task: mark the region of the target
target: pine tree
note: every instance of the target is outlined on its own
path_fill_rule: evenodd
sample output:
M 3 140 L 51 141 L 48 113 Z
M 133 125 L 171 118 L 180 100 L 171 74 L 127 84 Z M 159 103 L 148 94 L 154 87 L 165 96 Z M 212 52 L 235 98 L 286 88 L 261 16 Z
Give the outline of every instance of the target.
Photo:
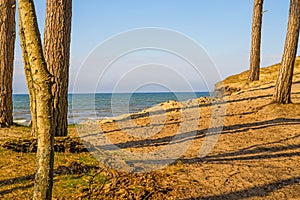
M 47 65 L 49 72 L 53 75 L 54 79 L 54 84 L 52 87 L 52 94 L 54 99 L 53 112 L 54 127 L 55 131 L 55 136 L 67 136 L 67 129 L 68 121 L 67 123 L 68 107 L 68 92 L 69 70 L 70 50 L 71 30 L 72 8 L 72 0 L 46 0 L 46 17 L 44 35 L 44 54 Z
M 249 81 L 252 81 L 259 80 L 260 68 L 260 58 L 261 38 L 262 23 L 263 9 L 263 0 L 254 0 L 253 14 L 252 29 L 252 40 L 251 44 L 250 63 L 250 68 L 248 78 Z
M 290 0 L 290 7 L 287 32 L 285 44 L 284 51 L 278 76 L 273 97 L 273 102 L 280 104 L 284 104 L 291 103 L 291 91 L 293 74 L 294 66 L 297 50 L 299 34 L 300 22 L 300 0 Z
M 0 0 L 0 14 L 1 12 L 0 19 L 0 127 L 7 127 L 13 125 L 13 117 L 12 113 L 13 111 L 12 94 L 13 72 L 14 55 L 15 37 L 15 0 Z

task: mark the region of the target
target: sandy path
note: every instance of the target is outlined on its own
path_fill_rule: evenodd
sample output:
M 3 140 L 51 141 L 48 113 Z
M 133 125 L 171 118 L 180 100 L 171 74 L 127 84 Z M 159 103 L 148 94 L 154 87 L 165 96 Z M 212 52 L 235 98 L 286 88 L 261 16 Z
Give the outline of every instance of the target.
M 175 199 L 174 197 L 190 199 L 194 198 L 213 199 L 300 199 L 300 103 L 300 83 L 294 84 L 292 97 L 294 104 L 290 105 L 269 105 L 274 88 L 273 83 L 263 84 L 263 85 L 236 93 L 216 102 L 211 105 L 209 100 L 201 98 L 182 105 L 171 102 L 159 105 L 160 109 L 172 109 L 168 112 L 160 112 L 158 107 L 152 109 L 149 115 L 131 119 L 127 116 L 123 116 L 114 121 L 108 120 L 97 123 L 91 127 L 97 127 L 92 135 L 85 135 L 84 131 L 80 131 L 85 140 L 92 142 L 98 147 L 101 160 L 112 166 L 113 168 L 125 171 L 145 171 L 158 170 L 166 174 L 170 174 L 170 179 L 160 181 L 174 189 L 165 198 Z M 199 158 L 199 151 L 205 152 L 204 143 L 209 154 L 203 158 Z M 211 134 L 211 145 L 206 134 Z M 213 144 L 217 138 L 215 146 Z M 176 170 L 180 166 L 181 170 Z M 176 165 L 168 165 L 172 163 Z

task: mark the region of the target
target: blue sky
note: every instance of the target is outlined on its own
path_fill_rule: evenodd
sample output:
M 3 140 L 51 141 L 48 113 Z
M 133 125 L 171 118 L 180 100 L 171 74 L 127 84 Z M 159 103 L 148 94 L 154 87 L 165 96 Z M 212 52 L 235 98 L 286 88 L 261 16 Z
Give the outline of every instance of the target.
M 86 68 L 84 73 L 80 67 L 84 61 L 95 47 L 114 35 L 130 30 L 145 27 L 155 27 L 177 31 L 196 41 L 207 53 L 215 65 L 220 74 L 220 79 L 224 78 L 229 75 L 236 74 L 249 68 L 249 57 L 251 34 L 252 0 L 189 0 L 185 1 L 181 0 L 154 0 L 150 1 L 142 0 L 93 0 L 85 1 L 73 0 L 73 7 L 72 33 L 71 54 L 70 81 L 69 91 L 92 92 L 93 88 L 99 88 L 99 85 L 92 88 L 85 86 L 84 82 L 89 83 L 90 80 L 88 72 L 93 73 L 93 68 Z M 285 38 L 289 5 L 289 1 L 270 1 L 266 0 L 264 4 L 264 9 L 269 11 L 264 14 L 263 22 L 262 41 L 262 56 L 261 61 L 262 67 L 279 62 L 282 55 Z M 23 70 L 21 51 L 18 38 L 17 37 L 16 50 L 16 56 L 14 82 L 14 93 L 27 93 L 25 77 Z M 41 35 L 43 33 L 45 14 L 45 0 L 35 1 Z M 169 85 L 174 86 L 172 90 L 184 90 L 175 84 L 176 80 L 166 74 L 166 87 Z M 197 81 L 191 79 L 192 89 L 206 91 L 205 84 L 197 84 Z M 112 88 L 104 86 L 96 92 L 109 92 Z M 140 60 L 143 60 L 146 53 L 134 55 Z M 83 77 L 80 78 L 82 85 L 77 81 L 79 71 Z M 207 84 L 211 85 L 220 80 L 209 80 Z M 158 90 L 150 87 L 145 87 L 144 90 Z M 122 89 L 126 92 L 126 84 Z M 162 52 L 159 56 L 163 56 L 166 54 Z M 94 80 L 96 85 L 100 80 Z M 172 59 L 169 55 L 164 58 Z M 169 64 L 172 69 L 172 61 Z M 144 76 L 141 72 L 138 76 Z M 146 62 L 150 62 L 148 57 Z M 130 82 L 131 78 L 126 81 Z

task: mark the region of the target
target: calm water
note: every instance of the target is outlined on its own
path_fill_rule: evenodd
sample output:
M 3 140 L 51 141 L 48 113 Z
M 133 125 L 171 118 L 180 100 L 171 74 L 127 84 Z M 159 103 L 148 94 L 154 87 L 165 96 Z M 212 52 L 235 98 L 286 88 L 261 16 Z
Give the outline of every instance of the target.
M 203 96 L 209 96 L 209 92 L 200 92 L 196 93 L 140 93 L 128 94 L 124 93 L 112 94 L 108 93 L 100 94 L 69 94 L 69 107 L 68 120 L 69 124 L 72 124 L 88 120 L 105 118 L 115 116 L 122 114 L 136 112 L 152 106 L 156 104 L 170 100 L 183 101 Z M 13 95 L 14 113 L 14 121 L 20 123 L 24 124 L 28 124 L 31 118 L 30 114 L 29 105 L 29 95 L 24 95 L 16 94 Z

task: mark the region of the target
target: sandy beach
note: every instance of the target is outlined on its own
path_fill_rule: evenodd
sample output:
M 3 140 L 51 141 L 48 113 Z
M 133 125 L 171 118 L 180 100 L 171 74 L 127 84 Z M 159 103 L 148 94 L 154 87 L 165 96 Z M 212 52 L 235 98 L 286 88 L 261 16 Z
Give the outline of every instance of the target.
M 285 105 L 270 104 L 274 88 L 278 65 L 262 69 L 261 80 L 250 84 L 246 82 L 246 72 L 225 79 L 223 83 L 216 84 L 216 89 L 225 88 L 226 95 L 220 97 L 210 98 L 203 97 L 183 102 L 169 101 L 145 110 L 141 112 L 77 126 L 69 127 L 69 137 L 56 139 L 56 145 L 71 145 L 72 141 L 78 141 L 75 146 L 83 141 L 98 156 L 98 160 L 92 157 L 87 151 L 71 152 L 70 148 L 64 148 L 63 152 L 57 152 L 55 167 L 56 171 L 53 195 L 55 199 L 132 199 L 300 199 L 300 94 L 300 58 L 296 63 L 292 91 L 292 98 L 293 104 Z M 31 197 L 33 184 L 32 174 L 34 170 L 34 147 L 31 153 L 25 146 L 23 152 L 15 152 L 14 148 L 8 149 L 9 144 L 23 144 L 25 139 L 32 141 L 29 128 L 24 127 L 15 127 L 8 129 L 0 129 L 1 154 L 0 169 L 0 199 L 26 199 Z M 87 174 L 91 175 L 91 169 L 96 175 L 107 176 L 107 181 L 95 181 L 90 186 L 86 180 Z M 62 186 L 72 179 L 78 180 L 73 186 Z M 79 162 L 78 171 L 72 172 L 74 162 Z M 61 173 L 62 166 L 66 168 L 66 173 Z M 102 170 L 97 175 L 97 166 Z

